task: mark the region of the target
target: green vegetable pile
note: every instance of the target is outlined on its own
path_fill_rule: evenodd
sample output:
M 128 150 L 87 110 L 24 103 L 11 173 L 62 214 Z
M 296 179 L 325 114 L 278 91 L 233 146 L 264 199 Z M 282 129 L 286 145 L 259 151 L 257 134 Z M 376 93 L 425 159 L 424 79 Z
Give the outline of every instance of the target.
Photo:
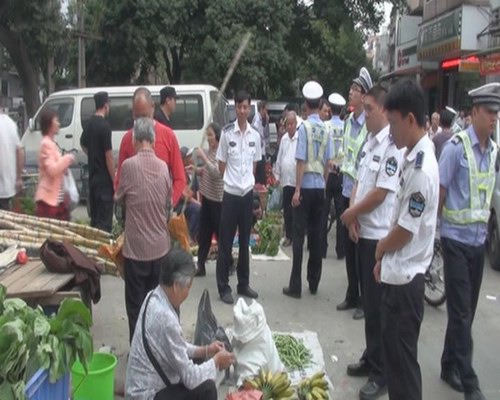
M 312 356 L 309 350 L 305 346 L 302 341 L 297 339 L 290 335 L 286 335 L 274 334 L 273 337 L 280 359 L 288 371 L 302 370 L 310 366 L 312 360 Z
M 282 227 L 282 218 L 280 213 L 267 213 L 266 217 L 257 223 L 257 228 L 259 235 L 258 243 L 252 247 L 252 254 L 265 254 L 272 257 L 276 256 L 279 251 L 279 244 L 281 239 Z
M 47 317 L 41 307 L 31 308 L 23 300 L 15 298 L 6 299 L 6 289 L 0 284 L 0 400 L 20 400 L 25 399 L 25 382 L 28 377 L 28 370 L 33 373 L 40 368 L 49 370 L 50 381 L 54 382 L 69 372 L 77 357 L 86 370 L 93 353 L 93 344 L 90 328 L 92 323 L 90 312 L 80 300 L 66 298 L 61 304 L 57 314 Z

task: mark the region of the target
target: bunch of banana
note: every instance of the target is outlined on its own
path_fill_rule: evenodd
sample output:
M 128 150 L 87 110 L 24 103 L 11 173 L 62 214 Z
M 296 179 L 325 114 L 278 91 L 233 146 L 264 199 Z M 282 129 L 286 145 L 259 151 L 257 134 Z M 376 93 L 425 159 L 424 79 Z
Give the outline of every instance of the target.
M 294 390 L 290 386 L 290 381 L 286 372 L 281 372 L 273 374 L 272 372 L 261 369 L 256 377 L 250 380 L 246 380 L 243 385 L 244 389 L 255 389 L 260 390 L 263 394 L 263 400 L 273 400 L 288 399 L 294 394 Z
M 318 372 L 311 377 L 300 382 L 298 390 L 298 394 L 299 400 L 325 400 L 330 399 L 327 392 L 328 388 L 328 383 L 325 378 L 325 372 Z

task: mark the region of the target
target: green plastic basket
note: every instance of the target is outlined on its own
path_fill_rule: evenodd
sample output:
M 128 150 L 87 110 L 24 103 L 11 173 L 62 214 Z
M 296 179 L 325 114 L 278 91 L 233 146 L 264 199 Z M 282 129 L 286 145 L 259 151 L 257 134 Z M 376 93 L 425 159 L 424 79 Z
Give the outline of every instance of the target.
M 114 355 L 106 353 L 94 353 L 93 357 L 88 368 L 88 374 L 86 374 L 82 365 L 77 360 L 72 368 L 72 388 L 74 400 L 114 400 L 114 374 L 117 363 L 117 359 Z

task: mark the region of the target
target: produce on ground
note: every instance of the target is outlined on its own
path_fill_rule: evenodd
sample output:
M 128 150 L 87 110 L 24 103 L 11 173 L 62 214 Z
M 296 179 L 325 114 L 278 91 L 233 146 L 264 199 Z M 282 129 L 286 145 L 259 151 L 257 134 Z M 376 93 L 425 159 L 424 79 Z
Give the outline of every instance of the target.
M 299 400 L 325 400 L 329 399 L 328 392 L 328 383 L 325 378 L 325 372 L 318 372 L 310 378 L 302 380 L 299 385 L 297 392 Z
M 312 358 L 311 353 L 301 340 L 290 335 L 274 334 L 273 337 L 281 361 L 289 371 L 302 370 L 306 368 L 311 364 Z
M 256 227 L 259 237 L 258 243 L 252 247 L 252 254 L 265 254 L 272 257 L 276 256 L 279 251 L 279 244 L 281 239 L 282 227 L 282 218 L 280 213 L 268 213 L 265 218 L 264 218 L 258 222 Z
M 83 224 L 79 224 L 74 222 L 64 221 L 48 218 L 42 218 L 5 211 L 0 211 L 0 246 L 8 247 L 14 244 L 27 249 L 38 251 L 41 246 L 46 239 L 50 239 L 58 241 L 66 240 L 80 249 L 84 254 L 93 259 L 104 267 L 104 273 L 115 275 L 119 274 L 114 263 L 99 256 L 98 251 L 101 246 L 114 245 L 114 241 L 109 233 Z
M 244 389 L 253 389 L 260 390 L 263 394 L 263 400 L 272 400 L 287 399 L 294 395 L 294 391 L 290 386 L 290 381 L 286 372 L 282 372 L 274 373 L 261 369 L 258 375 L 252 379 L 245 380 L 243 385 Z
M 90 312 L 81 301 L 69 298 L 62 301 L 57 314 L 47 317 L 41 307 L 31 308 L 23 300 L 16 298 L 6 298 L 6 288 L 0 284 L 0 400 L 25 400 L 25 381 L 40 368 L 48 370 L 50 382 L 54 382 L 69 372 L 77 357 L 86 370 L 93 354 L 93 342 L 90 330 L 92 322 Z

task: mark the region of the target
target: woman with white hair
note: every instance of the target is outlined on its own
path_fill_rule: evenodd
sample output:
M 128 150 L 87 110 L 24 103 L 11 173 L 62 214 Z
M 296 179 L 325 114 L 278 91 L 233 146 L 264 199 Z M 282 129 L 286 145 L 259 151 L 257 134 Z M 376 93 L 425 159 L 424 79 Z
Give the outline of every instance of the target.
M 141 309 L 136 330 L 132 341 L 127 368 L 126 381 L 126 399 L 131 400 L 177 400 L 217 400 L 217 390 L 215 384 L 217 370 L 224 370 L 234 362 L 234 355 L 226 351 L 222 343 L 215 342 L 208 346 L 194 346 L 184 339 L 179 319 L 179 308 L 188 296 L 196 270 L 192 255 L 179 248 L 173 248 L 161 261 L 160 285 L 147 296 Z M 201 364 L 194 364 L 192 359 L 201 359 L 206 360 Z

